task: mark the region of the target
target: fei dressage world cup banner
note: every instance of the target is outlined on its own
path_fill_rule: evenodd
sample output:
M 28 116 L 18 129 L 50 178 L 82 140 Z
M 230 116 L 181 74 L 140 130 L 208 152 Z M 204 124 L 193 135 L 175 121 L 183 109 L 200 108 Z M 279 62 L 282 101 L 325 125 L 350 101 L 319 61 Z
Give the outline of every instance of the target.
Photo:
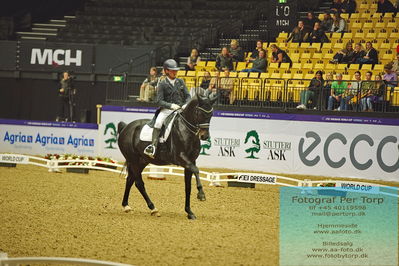
M 353 117 L 285 114 L 251 113 L 223 111 L 215 111 L 210 126 L 210 140 L 202 142 L 201 151 L 197 164 L 201 167 L 222 168 L 292 174 L 317 175 L 336 177 L 350 177 L 398 181 L 399 175 L 399 119 L 376 119 Z M 99 129 L 102 138 L 100 149 L 104 156 L 109 156 L 119 160 L 123 160 L 116 143 L 116 129 L 119 121 L 130 122 L 137 119 L 152 118 L 156 108 L 133 107 L 122 107 L 104 106 L 102 113 L 102 123 Z

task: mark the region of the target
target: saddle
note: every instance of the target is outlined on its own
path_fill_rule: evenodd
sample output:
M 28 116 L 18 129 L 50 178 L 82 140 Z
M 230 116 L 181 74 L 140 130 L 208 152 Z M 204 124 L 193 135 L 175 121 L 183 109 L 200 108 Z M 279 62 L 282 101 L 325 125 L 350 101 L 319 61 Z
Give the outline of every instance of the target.
M 168 138 L 170 134 L 173 123 L 177 114 L 176 110 L 168 116 L 163 123 L 160 134 L 159 143 L 165 143 Z M 142 141 L 146 141 L 151 142 L 152 140 L 153 125 L 154 125 L 156 118 L 159 112 L 157 112 L 152 121 L 151 120 L 148 124 L 144 125 L 140 133 L 140 140 Z

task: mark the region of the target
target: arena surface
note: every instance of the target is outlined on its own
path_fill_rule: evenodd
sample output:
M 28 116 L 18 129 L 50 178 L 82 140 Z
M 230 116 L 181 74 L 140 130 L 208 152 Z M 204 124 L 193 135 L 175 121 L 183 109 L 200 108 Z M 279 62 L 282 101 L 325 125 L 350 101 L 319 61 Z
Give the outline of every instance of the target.
M 91 170 L 89 174 L 63 173 L 49 173 L 46 168 L 18 164 L 17 168 L 0 168 L 0 252 L 7 252 L 9 257 L 41 256 L 74 257 L 111 261 L 139 265 L 279 265 L 279 186 L 257 185 L 255 189 L 225 187 L 208 187 L 209 182 L 204 182 L 207 201 L 203 202 L 196 201 L 196 191 L 193 179 L 192 209 L 199 219 L 189 222 L 184 211 L 184 186 L 183 177 L 175 177 L 162 181 L 145 179 L 147 191 L 161 214 L 160 218 L 151 216 L 147 206 L 136 188 L 132 188 L 129 204 L 134 210 L 130 213 L 122 212 L 121 202 L 126 179 L 114 173 Z M 396 182 L 377 182 L 386 185 L 399 186 Z

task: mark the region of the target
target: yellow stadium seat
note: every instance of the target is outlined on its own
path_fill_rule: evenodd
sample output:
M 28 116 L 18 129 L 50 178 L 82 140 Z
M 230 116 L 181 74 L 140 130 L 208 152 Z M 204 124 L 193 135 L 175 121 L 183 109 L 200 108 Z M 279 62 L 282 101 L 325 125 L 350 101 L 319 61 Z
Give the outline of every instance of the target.
M 260 73 L 260 78 L 262 79 L 266 79 L 270 77 L 270 73 L 266 72 L 268 73 Z
M 302 68 L 302 64 L 297 62 L 294 62 L 291 67 L 292 70 L 300 70 Z
M 302 71 L 306 72 L 305 71 L 313 70 L 313 63 L 303 63 L 302 66 Z
M 362 28 L 363 23 L 359 21 L 354 21 L 356 22 L 351 23 L 349 28 L 353 31 L 355 31 Z
M 290 63 L 281 63 L 279 68 L 282 70 L 288 70 L 290 67 Z
M 381 13 L 374 12 L 372 15 L 372 18 L 375 19 L 382 19 L 380 18 L 384 15 Z
M 392 92 L 391 105 L 394 106 L 399 106 L 399 87 L 395 87 L 393 93 Z
M 244 78 L 248 77 L 248 72 L 239 72 L 238 75 L 239 78 Z
M 236 71 L 241 71 L 246 68 L 247 68 L 247 63 L 245 62 L 238 62 L 237 66 L 236 67 Z
M 374 28 L 377 30 L 384 29 L 386 25 L 387 24 L 383 21 L 378 21 L 377 23 L 376 21 Z
M 351 20 L 357 19 L 361 18 L 360 17 L 359 13 L 352 13 L 350 17 Z
M 270 70 L 278 69 L 279 67 L 279 63 L 272 63 L 274 62 L 270 63 L 269 67 L 267 68 Z
M 203 77 L 205 75 L 205 71 L 196 71 L 196 76 L 199 77 Z
M 361 70 L 364 71 L 371 71 L 373 66 L 372 64 L 363 64 Z
M 294 74 L 293 74 L 292 78 L 295 79 L 299 80 L 303 79 L 303 73 L 296 73 Z
M 249 78 L 259 78 L 259 74 L 261 73 L 258 72 L 250 72 L 249 74 Z
M 177 71 L 177 76 L 180 77 L 186 76 L 186 70 L 181 70 Z
M 196 71 L 187 71 L 186 74 L 186 76 L 191 77 L 195 77 L 196 75 Z
M 230 72 L 230 73 L 229 77 L 232 78 L 236 78 L 237 77 L 237 73 L 239 72 Z
M 359 66 L 361 65 L 358 64 L 350 64 L 348 69 L 350 70 L 354 70 L 355 71 L 359 70 Z
M 349 18 L 349 13 L 342 13 L 341 16 L 343 18 L 346 20 L 350 19 Z
M 197 63 L 197 67 L 205 67 L 207 62 L 208 61 L 200 61 Z
M 276 39 L 277 42 L 284 42 L 288 37 L 288 33 L 286 32 L 280 32 L 277 38 Z
M 380 73 L 384 71 L 384 65 L 382 64 L 377 64 L 375 65 L 374 66 L 373 71 Z
M 322 47 L 322 51 L 324 49 L 332 49 L 332 43 L 331 42 L 329 43 L 323 43 Z

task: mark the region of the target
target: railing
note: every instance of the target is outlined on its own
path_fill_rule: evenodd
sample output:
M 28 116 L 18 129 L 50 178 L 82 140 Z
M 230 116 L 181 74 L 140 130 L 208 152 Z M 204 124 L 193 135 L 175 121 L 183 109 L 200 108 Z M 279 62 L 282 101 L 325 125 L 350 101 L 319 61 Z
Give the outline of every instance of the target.
M 271 174 L 237 172 L 223 173 L 199 171 L 200 179 L 209 182 L 211 186 L 220 186 L 220 182 L 232 182 L 276 185 L 300 188 L 305 193 L 312 194 L 311 190 L 316 188 L 318 184 L 333 183 L 337 185 L 343 183 L 347 185 L 335 188 L 337 189 L 356 192 L 355 187 L 370 186 L 377 187 L 379 192 L 383 194 L 395 197 L 399 197 L 398 188 L 386 186 L 376 183 L 371 183 L 342 180 L 321 180 L 313 181 L 309 179 L 302 180 L 284 176 Z M 127 175 L 125 167 L 121 164 L 94 160 L 82 160 L 78 159 L 64 160 L 58 160 L 54 159 L 50 160 L 35 156 L 22 155 L 18 154 L 0 154 L 0 163 L 5 164 L 28 164 L 48 168 L 50 172 L 59 172 L 61 168 L 72 168 L 91 169 L 108 171 L 120 174 Z M 142 174 L 148 176 L 148 175 L 165 176 L 184 176 L 184 171 L 183 167 L 148 165 L 144 170 Z M 101 167 L 95 165 L 101 164 Z M 359 192 L 365 192 L 360 189 Z M 0 264 L 1 266 L 1 257 Z

